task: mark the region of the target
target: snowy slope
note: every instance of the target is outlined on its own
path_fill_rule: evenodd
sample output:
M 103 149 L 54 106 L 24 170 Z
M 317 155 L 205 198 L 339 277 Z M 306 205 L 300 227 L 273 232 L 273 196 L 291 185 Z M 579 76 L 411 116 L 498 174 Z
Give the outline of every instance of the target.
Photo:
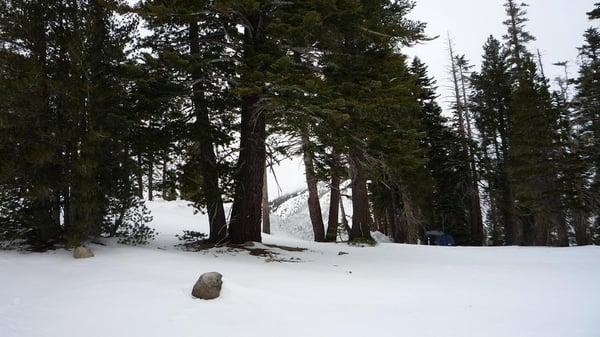
M 249 255 L 246 251 L 219 249 L 195 253 L 173 249 L 174 235 L 185 229 L 201 230 L 206 227 L 205 216 L 194 214 L 185 202 L 155 202 L 151 206 L 154 216 L 153 224 L 160 233 L 156 241 L 145 247 L 128 247 L 109 242 L 109 246 L 91 245 L 97 257 L 85 260 L 74 260 L 69 252 L 63 250 L 42 254 L 28 254 L 0 250 L 0 337 L 76 336 L 95 337 L 143 336 L 299 336 L 340 336 L 481 337 L 519 336 L 542 337 L 597 337 L 600 317 L 600 247 L 567 248 L 451 248 L 382 244 L 372 248 L 360 248 L 339 244 L 317 244 L 287 237 L 265 236 L 265 242 L 310 249 L 303 252 L 292 252 L 276 249 L 278 259 L 300 258 L 300 262 L 269 262 L 264 258 Z M 195 300 L 189 293 L 200 273 L 216 270 L 224 274 L 224 285 L 221 298 L 213 301 Z M 341 250 L 350 254 L 337 255 Z
M 314 236 L 308 209 L 308 191 L 305 189 L 291 194 L 287 200 L 271 210 L 271 228 L 274 235 L 281 237 L 286 237 L 300 239 L 308 241 L 314 241 Z M 328 223 L 330 200 L 330 191 L 329 187 L 321 183 L 319 186 L 319 196 L 323 220 L 326 228 Z M 347 220 L 351 225 L 351 217 L 352 213 L 351 200 L 344 197 L 343 199 Z M 351 191 L 347 189 L 348 183 L 342 184 L 342 193 L 345 195 L 351 195 Z M 339 216 L 341 222 L 341 213 Z

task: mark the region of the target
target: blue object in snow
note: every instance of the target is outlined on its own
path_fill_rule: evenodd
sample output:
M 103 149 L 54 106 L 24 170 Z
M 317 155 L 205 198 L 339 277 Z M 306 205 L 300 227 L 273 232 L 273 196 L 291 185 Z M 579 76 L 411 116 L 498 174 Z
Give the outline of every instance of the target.
M 429 245 L 442 246 L 455 246 L 456 244 L 454 239 L 452 235 L 439 231 L 429 231 L 426 233 L 427 241 L 428 246 Z
M 438 240 L 437 239 L 438 243 L 437 245 L 442 246 L 455 246 L 455 242 L 454 237 L 448 234 L 443 234 L 445 235 L 440 236 Z

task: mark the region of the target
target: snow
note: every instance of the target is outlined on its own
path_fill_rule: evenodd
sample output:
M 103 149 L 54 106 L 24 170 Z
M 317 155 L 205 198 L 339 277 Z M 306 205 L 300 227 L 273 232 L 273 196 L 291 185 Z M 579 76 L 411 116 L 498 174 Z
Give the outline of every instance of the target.
M 381 243 L 375 247 L 353 247 L 343 244 L 318 244 L 283 235 L 265 236 L 264 243 L 307 248 L 301 252 L 274 248 L 275 260 L 223 248 L 200 252 L 185 252 L 172 246 L 178 242 L 173 236 L 185 230 L 204 231 L 207 226 L 204 214 L 195 214 L 186 202 L 152 202 L 150 206 L 159 235 L 151 245 L 140 247 L 123 246 L 109 240 L 106 246 L 90 245 L 97 257 L 76 261 L 67 250 L 59 250 L 43 254 L 0 251 L 0 337 L 70 336 L 101 337 L 116 336 L 303 336 L 355 336 L 468 337 L 472 336 L 595 337 L 600 336 L 600 247 L 565 248 L 461 248 L 416 246 Z M 193 285 L 202 272 L 217 271 L 225 275 L 221 298 L 211 301 L 196 300 L 190 294 Z

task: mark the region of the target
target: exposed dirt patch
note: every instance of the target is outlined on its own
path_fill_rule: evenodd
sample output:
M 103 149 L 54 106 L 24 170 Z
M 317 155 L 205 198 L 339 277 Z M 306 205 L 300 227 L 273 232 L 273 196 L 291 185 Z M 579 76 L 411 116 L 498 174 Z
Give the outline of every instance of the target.
M 273 248 L 276 248 L 291 252 L 303 252 L 309 250 L 306 248 L 295 247 L 276 245 L 268 244 L 264 244 L 265 246 Z
M 230 244 L 227 246 L 230 251 L 248 251 L 250 255 L 260 257 L 265 259 L 265 262 L 277 262 L 298 263 L 303 261 L 299 258 L 293 257 L 282 256 L 280 252 L 275 251 L 274 249 L 278 249 L 290 252 L 302 252 L 308 250 L 306 249 L 297 247 L 293 247 L 274 245 L 261 245 L 265 247 L 256 246 L 252 243 L 247 243 L 242 245 L 236 245 Z

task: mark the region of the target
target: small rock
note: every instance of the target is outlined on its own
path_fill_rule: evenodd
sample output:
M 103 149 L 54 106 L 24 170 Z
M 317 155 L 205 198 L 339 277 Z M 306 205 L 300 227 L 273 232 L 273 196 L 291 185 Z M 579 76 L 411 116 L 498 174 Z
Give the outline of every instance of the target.
M 73 257 L 76 259 L 81 259 L 94 257 L 94 255 L 92 251 L 88 248 L 84 246 L 78 246 L 80 247 L 76 247 L 73 252 Z
M 192 292 L 192 296 L 198 298 L 207 300 L 214 299 L 219 297 L 222 286 L 222 274 L 215 272 L 211 272 L 202 274 L 194 286 Z

